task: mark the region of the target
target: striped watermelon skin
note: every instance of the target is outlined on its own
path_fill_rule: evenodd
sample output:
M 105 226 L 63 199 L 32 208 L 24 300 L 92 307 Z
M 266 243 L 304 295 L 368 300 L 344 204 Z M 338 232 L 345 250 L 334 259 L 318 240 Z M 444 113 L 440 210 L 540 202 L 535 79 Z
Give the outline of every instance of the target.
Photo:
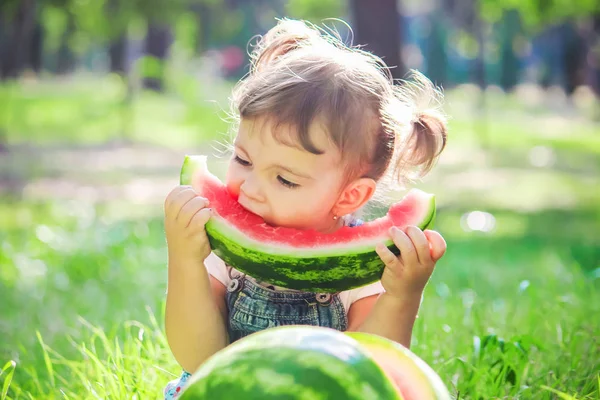
M 360 228 L 341 228 L 358 233 L 354 239 L 346 230 L 345 237 L 353 242 L 347 245 L 343 242 L 337 246 L 317 245 L 311 248 L 296 248 L 289 245 L 258 241 L 250 238 L 230 223 L 225 216 L 216 215 L 205 225 L 212 251 L 226 263 L 259 280 L 290 289 L 308 292 L 325 292 L 334 293 L 360 287 L 374 282 L 380 279 L 385 266 L 375 251 L 375 245 L 382 240 L 394 254 L 399 255 L 399 251 L 386 233 L 385 239 L 359 236 Z M 181 184 L 193 185 L 195 180 L 201 180 L 203 175 L 210 175 L 210 190 L 223 192 L 227 188 L 208 172 L 205 156 L 186 156 L 181 172 L 180 179 Z M 417 200 L 417 205 L 422 208 L 421 216 L 407 221 L 423 229 L 432 228 L 435 220 L 436 210 L 434 196 L 421 192 L 422 200 Z M 294 236 L 297 231 L 293 232 L 284 227 L 282 236 Z M 207 196 L 219 214 L 229 210 L 219 210 L 211 198 Z M 203 188 L 195 186 L 202 193 Z M 240 213 L 238 204 L 236 212 Z M 242 213 L 250 214 L 242 209 Z M 245 219 L 244 214 L 239 219 Z M 230 202 L 229 207 L 234 208 Z
M 360 332 L 347 332 L 346 334 L 359 342 L 362 347 L 371 353 L 374 358 L 386 373 L 389 379 L 396 385 L 402 396 L 403 400 L 452 400 L 447 388 L 437 373 L 423 360 L 402 345 L 382 337 Z
M 217 227 L 207 223 L 207 231 L 212 249 L 224 262 L 251 276 L 278 286 L 309 292 L 329 292 L 333 293 L 358 287 L 374 282 L 380 279 L 384 269 L 384 265 L 374 250 L 336 255 L 313 257 L 303 256 L 300 251 L 296 254 L 285 255 L 279 254 L 271 254 L 242 245 L 232 240 Z M 387 246 L 397 256 L 400 252 L 393 243 Z M 434 213 L 432 219 L 423 223 L 421 228 L 425 229 L 433 223 Z
M 288 326 L 265 330 L 249 336 L 229 346 L 213 356 L 198 369 L 187 384 L 181 396 L 182 400 L 208 399 L 215 400 L 247 399 L 310 400 L 398 400 L 402 399 L 383 371 L 367 352 L 362 349 L 358 342 L 340 332 L 328 328 L 295 326 Z

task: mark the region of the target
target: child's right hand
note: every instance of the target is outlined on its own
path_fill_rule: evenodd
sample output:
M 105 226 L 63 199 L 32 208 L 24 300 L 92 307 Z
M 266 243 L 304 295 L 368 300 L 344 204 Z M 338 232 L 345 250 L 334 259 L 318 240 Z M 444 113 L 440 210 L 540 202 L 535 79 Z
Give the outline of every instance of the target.
M 174 188 L 167 197 L 164 204 L 165 218 L 165 230 L 168 248 L 169 261 L 187 261 L 191 260 L 203 262 L 211 251 L 205 227 L 212 214 L 208 200 L 198 195 L 191 186 L 182 185 Z

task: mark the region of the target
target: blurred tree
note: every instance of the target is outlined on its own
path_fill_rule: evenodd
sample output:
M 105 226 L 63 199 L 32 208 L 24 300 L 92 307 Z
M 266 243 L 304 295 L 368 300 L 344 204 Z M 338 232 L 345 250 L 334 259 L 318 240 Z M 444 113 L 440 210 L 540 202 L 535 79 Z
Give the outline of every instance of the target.
M 172 26 L 178 15 L 189 10 L 193 0 L 135 0 L 135 11 L 146 21 L 147 25 L 146 35 L 144 41 L 144 52 L 145 56 L 142 69 L 143 75 L 143 84 L 144 88 L 156 91 L 160 91 L 164 90 L 165 66 L 170 47 L 173 42 L 173 36 Z M 200 0 L 204 2 L 211 2 L 211 0 Z
M 518 84 L 520 66 L 515 51 L 517 41 L 520 30 L 520 19 L 518 13 L 514 10 L 507 10 L 504 14 L 502 19 L 499 24 L 500 34 L 500 61 L 501 65 L 500 74 L 500 85 L 504 90 L 508 91 L 514 88 Z
M 402 41 L 400 25 L 401 15 L 398 8 L 396 0 L 373 0 L 369 1 L 361 0 L 350 0 L 351 10 L 355 35 L 355 44 L 360 45 L 364 45 L 366 50 L 368 50 L 382 58 L 385 63 L 390 67 L 394 79 L 401 79 L 405 74 L 406 68 L 401 59 L 402 47 Z
M 594 15 L 591 22 L 588 27 L 587 41 L 588 48 L 590 49 L 589 56 L 589 60 L 587 64 L 588 68 L 587 75 L 595 92 L 597 97 L 600 97 L 600 12 Z M 597 110 L 597 118 L 600 119 L 600 110 Z
M 76 62 L 76 58 L 71 45 L 76 26 L 75 15 L 68 9 L 65 10 L 66 22 L 66 26 L 61 36 L 60 43 L 56 56 L 56 74 L 66 74 L 72 72 L 75 68 Z
M 199 54 L 203 52 L 207 49 L 209 42 L 211 17 L 212 13 L 212 8 L 204 2 L 193 2 L 190 5 L 190 10 L 194 15 L 196 19 L 197 33 L 195 49 L 195 53 Z
M 346 14 L 346 6 L 344 1 L 340 0 L 291 0 L 287 2 L 285 10 L 287 15 L 292 18 L 302 19 L 310 21 L 316 24 L 321 23 L 324 19 L 329 18 L 340 17 Z
M 486 42 L 485 37 L 487 25 L 485 20 L 482 19 L 478 8 L 478 0 L 444 0 L 444 12 L 451 17 L 464 43 L 465 50 L 464 52 L 466 57 L 472 59 L 471 66 L 469 73 L 471 81 L 475 83 L 481 88 L 487 87 L 485 65 L 485 60 Z
M 28 66 L 36 73 L 40 73 L 42 68 L 43 43 L 44 39 L 44 32 L 39 18 L 36 18 L 32 34 L 31 40 L 31 44 L 30 48 L 28 52 L 28 58 L 26 64 Z
M 565 74 L 564 85 L 567 93 L 572 94 L 577 87 L 585 83 L 586 60 L 588 55 L 587 43 L 581 29 L 576 24 L 565 24 L 562 28 L 564 40 L 564 54 L 563 63 Z
M 427 41 L 426 54 L 427 64 L 426 73 L 427 77 L 433 81 L 436 85 L 443 86 L 446 84 L 448 69 L 447 45 L 448 29 L 441 9 L 430 16 L 431 33 Z
M 26 66 L 27 62 L 32 60 L 31 53 L 35 34 L 37 5 L 35 0 L 7 1 L 0 3 L 0 79 L 13 79 L 18 77 Z
M 595 42 L 600 34 L 600 28 L 590 29 L 587 33 L 592 37 L 586 38 L 580 26 L 582 22 L 595 27 L 592 21 L 600 15 L 600 1 L 596 0 L 552 1 L 530 0 L 478 0 L 480 13 L 489 22 L 494 23 L 500 20 L 506 11 L 515 10 L 519 13 L 525 30 L 530 34 L 534 34 L 550 26 L 562 26 L 567 40 L 563 41 L 564 51 L 563 64 L 565 68 L 565 90 L 571 94 L 575 87 L 585 83 L 586 61 L 594 57 L 594 49 L 589 45 Z M 598 83 L 591 80 L 590 84 L 595 86 L 596 93 L 600 90 L 597 86 Z
M 125 75 L 127 71 L 127 60 L 126 56 L 127 44 L 127 37 L 125 33 L 119 35 L 110 42 L 109 47 L 109 70 L 114 73 Z
M 126 76 L 129 70 L 127 62 L 128 34 L 129 27 L 136 14 L 131 2 L 127 2 L 123 0 L 108 0 L 105 5 L 104 10 L 104 23 L 112 29 L 106 31 L 104 35 L 108 38 L 108 43 L 109 68 L 111 72 L 116 73 L 122 76 Z
M 145 54 L 151 58 L 147 59 L 147 66 L 146 73 L 144 77 L 143 82 L 145 88 L 156 91 L 162 91 L 164 88 L 164 73 L 165 65 L 169 48 L 173 40 L 171 28 L 168 24 L 153 20 L 148 23 L 147 31 L 144 44 Z

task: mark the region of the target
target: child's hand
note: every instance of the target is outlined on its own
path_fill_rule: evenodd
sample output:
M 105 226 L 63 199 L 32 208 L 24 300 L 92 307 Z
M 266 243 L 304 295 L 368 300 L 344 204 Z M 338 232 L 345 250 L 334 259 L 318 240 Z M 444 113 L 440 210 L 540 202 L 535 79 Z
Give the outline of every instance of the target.
M 446 242 L 438 232 L 429 230 L 424 231 L 414 226 L 409 226 L 403 231 L 395 227 L 390 228 L 390 234 L 395 244 L 400 251 L 400 256 L 395 256 L 385 245 L 381 244 L 376 247 L 376 251 L 385 264 L 385 268 L 381 280 L 382 285 L 389 295 L 400 298 L 408 296 L 421 296 L 423 290 L 435 268 L 435 264 L 444 254 L 446 250 Z
M 211 209 L 206 208 L 209 204 L 208 200 L 200 196 L 189 186 L 177 186 L 170 192 L 165 201 L 164 207 L 165 213 L 165 228 L 169 257 L 170 261 L 195 260 L 202 262 L 207 258 L 211 251 L 207 235 L 206 236 L 205 225 L 211 217 Z

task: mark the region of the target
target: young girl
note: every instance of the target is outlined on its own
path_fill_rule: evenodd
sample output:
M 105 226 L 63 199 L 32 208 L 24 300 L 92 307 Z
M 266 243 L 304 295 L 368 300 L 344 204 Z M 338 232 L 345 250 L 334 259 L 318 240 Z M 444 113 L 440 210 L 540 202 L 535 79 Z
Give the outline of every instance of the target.
M 233 91 L 233 105 L 240 119 L 226 179 L 227 186 L 243 206 L 273 225 L 332 232 L 345 225 L 353 226 L 362 223 L 352 216 L 372 199 L 377 187 L 389 185 L 389 176 L 400 182 L 416 173 L 421 176 L 431 168 L 446 143 L 446 128 L 442 114 L 428 104 L 439 95 L 426 78 L 415 72 L 414 81 L 395 88 L 385 63 L 365 51 L 347 47 L 339 40 L 299 21 L 282 20 L 261 39 L 252 55 L 251 71 Z M 180 391 L 191 373 L 206 359 L 230 343 L 254 332 L 279 325 L 306 324 L 330 327 L 341 331 L 356 330 L 377 334 L 409 346 L 423 290 L 447 245 L 439 233 L 410 226 L 404 229 L 392 228 L 389 233 L 402 254 L 398 258 L 382 245 L 375 249 L 386 266 L 380 282 L 333 295 L 287 290 L 242 274 L 211 253 L 204 226 L 211 216 L 210 204 L 189 186 L 178 186 L 167 196 L 165 203 L 165 227 L 168 246 L 168 289 L 166 309 L 166 334 L 173 354 L 185 372 L 179 380 L 170 383 L 165 390 L 166 399 L 174 398 Z

